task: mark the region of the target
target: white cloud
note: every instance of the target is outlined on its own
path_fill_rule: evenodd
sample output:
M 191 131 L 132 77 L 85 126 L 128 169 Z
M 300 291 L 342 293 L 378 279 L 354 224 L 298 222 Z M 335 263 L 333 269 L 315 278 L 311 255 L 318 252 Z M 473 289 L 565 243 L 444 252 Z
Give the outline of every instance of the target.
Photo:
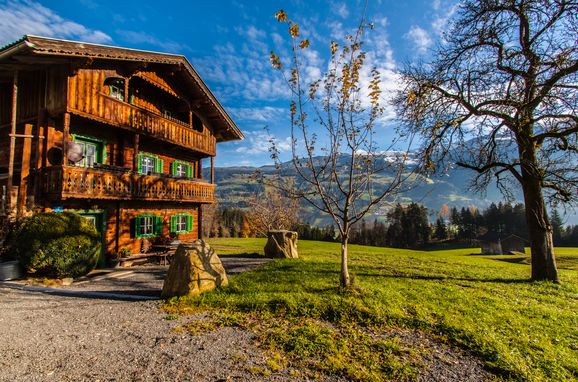
M 50 9 L 36 2 L 28 0 L 12 0 L 0 3 L 0 44 L 4 45 L 20 38 L 25 34 L 39 35 L 48 37 L 72 39 L 96 43 L 102 43 L 111 42 L 112 38 L 105 33 L 99 30 L 94 30 L 72 21 L 63 18 Z
M 262 100 L 270 101 L 289 98 L 289 90 L 284 80 L 277 71 L 273 69 L 269 61 L 269 46 L 266 33 L 252 25 L 242 29 L 236 29 L 237 33 L 243 34 L 244 40 L 240 47 L 229 43 L 214 46 L 212 55 L 201 58 L 193 59 L 194 65 L 198 68 L 203 79 L 217 83 L 214 90 L 219 98 L 226 102 L 232 99 L 241 98 L 247 101 Z M 282 36 L 272 37 L 276 40 L 282 41 Z
M 459 4 L 454 1 L 447 1 L 437 0 L 432 3 L 432 7 L 435 12 L 435 15 L 432 21 L 431 25 L 434 32 L 438 35 L 442 35 L 448 28 L 450 24 L 449 21 L 459 8 Z
M 148 44 L 160 48 L 164 52 L 177 53 L 181 53 L 185 50 L 190 50 L 189 46 L 170 40 L 162 40 L 152 35 L 145 32 L 139 31 L 121 30 L 117 30 L 117 34 L 121 36 L 124 41 L 137 45 L 140 44 Z
M 334 12 L 339 16 L 344 19 L 348 18 L 349 15 L 349 11 L 347 6 L 346 3 L 335 3 L 331 5 L 333 9 Z
M 417 49 L 418 53 L 426 53 L 428 48 L 434 43 L 432 39 L 427 31 L 418 26 L 414 25 L 410 29 L 404 36 L 407 39 L 414 43 Z
M 267 106 L 259 108 L 253 107 L 240 108 L 232 107 L 226 109 L 230 111 L 235 120 L 241 121 L 258 122 L 269 122 L 278 120 L 282 119 L 284 114 L 288 114 L 288 109 L 276 107 Z
M 291 151 L 291 138 L 287 137 L 283 139 L 279 139 L 265 131 L 245 131 L 245 141 L 240 142 L 240 146 L 234 151 L 243 154 L 253 154 L 251 155 L 268 153 L 274 141 L 275 146 L 280 153 Z

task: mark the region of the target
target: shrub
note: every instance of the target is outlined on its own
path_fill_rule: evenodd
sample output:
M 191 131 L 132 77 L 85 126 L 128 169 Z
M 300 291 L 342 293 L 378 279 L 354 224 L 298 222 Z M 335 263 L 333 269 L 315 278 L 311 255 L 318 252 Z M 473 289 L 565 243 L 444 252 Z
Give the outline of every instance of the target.
M 78 277 L 86 274 L 96 267 L 101 249 L 100 237 L 93 225 L 81 216 L 70 212 L 58 213 L 50 212 L 48 213 L 41 213 L 24 220 L 12 237 L 11 248 L 18 260 L 27 272 L 49 277 Z

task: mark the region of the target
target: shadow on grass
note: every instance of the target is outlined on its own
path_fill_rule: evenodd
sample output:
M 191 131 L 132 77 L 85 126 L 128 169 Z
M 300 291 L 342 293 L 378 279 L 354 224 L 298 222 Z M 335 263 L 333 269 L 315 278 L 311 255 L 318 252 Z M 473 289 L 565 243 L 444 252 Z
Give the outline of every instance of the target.
M 488 279 L 480 278 L 456 277 L 439 276 L 415 275 L 392 275 L 380 274 L 362 273 L 358 273 L 357 276 L 381 277 L 385 278 L 402 279 L 422 280 L 441 281 L 468 281 L 472 282 L 493 283 L 515 284 L 516 283 L 526 283 L 530 282 L 530 279 L 518 279 L 496 278 L 486 278 Z
M 513 257 L 515 258 L 509 257 L 511 258 L 491 258 L 492 260 L 505 262 L 515 264 L 521 264 L 528 265 L 530 264 L 526 261 L 529 260 L 525 257 Z

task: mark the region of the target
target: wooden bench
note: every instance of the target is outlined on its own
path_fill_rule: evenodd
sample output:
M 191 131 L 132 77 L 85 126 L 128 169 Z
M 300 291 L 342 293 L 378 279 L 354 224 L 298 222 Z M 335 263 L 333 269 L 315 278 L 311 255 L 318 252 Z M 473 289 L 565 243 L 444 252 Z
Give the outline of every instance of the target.
M 160 251 L 158 252 L 140 253 L 125 257 L 119 259 L 119 266 L 124 267 L 129 267 L 135 265 L 144 264 L 154 259 L 158 259 L 163 265 L 167 265 L 168 259 L 174 255 L 174 251 Z

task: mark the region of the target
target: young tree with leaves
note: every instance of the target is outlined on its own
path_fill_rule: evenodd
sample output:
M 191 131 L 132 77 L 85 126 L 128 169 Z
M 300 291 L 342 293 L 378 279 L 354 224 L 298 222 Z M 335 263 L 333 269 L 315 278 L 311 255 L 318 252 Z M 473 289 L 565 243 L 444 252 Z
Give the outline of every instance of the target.
M 532 262 L 532 279 L 559 282 L 552 241 L 552 227 L 546 213 L 546 198 L 575 206 L 578 198 L 578 43 L 578 2 L 565 0 L 467 0 L 461 5 L 450 29 L 436 50 L 433 60 L 428 65 L 408 66 L 401 74 L 404 85 L 395 101 L 400 116 L 412 132 L 420 134 L 425 143 L 422 150 L 425 170 L 435 170 L 452 162 L 477 172 L 473 187 L 484 189 L 493 179 L 506 195 L 511 195 L 511 186 L 516 185 L 522 189 L 531 244 Z
M 292 162 L 296 175 L 294 183 L 286 189 L 294 196 L 305 200 L 317 209 L 331 216 L 337 227 L 341 243 L 341 262 L 340 283 L 341 287 L 350 287 L 348 264 L 348 245 L 352 225 L 362 220 L 364 216 L 386 198 L 397 191 L 406 177 L 404 163 L 407 154 L 403 153 L 393 160 L 387 161 L 374 140 L 376 124 L 384 111 L 381 103 L 380 74 L 376 68 L 369 68 L 369 80 L 367 84 L 363 84 L 362 73 L 366 68 L 366 54 L 363 49 L 363 39 L 365 31 L 365 20 L 363 16 L 355 33 L 346 36 L 343 44 L 333 41 L 329 44 L 330 56 L 328 70 L 320 77 L 307 84 L 304 76 L 303 51 L 309 49 L 310 41 L 301 38 L 299 26 L 289 19 L 283 10 L 276 14 L 277 21 L 287 24 L 291 42 L 290 68 L 285 73 L 282 59 L 271 51 L 271 64 L 283 73 L 292 94 L 290 109 L 292 148 Z M 374 181 L 376 174 L 387 171 L 391 181 L 388 185 L 377 187 Z M 272 146 L 272 156 L 279 165 L 279 158 L 276 148 Z

